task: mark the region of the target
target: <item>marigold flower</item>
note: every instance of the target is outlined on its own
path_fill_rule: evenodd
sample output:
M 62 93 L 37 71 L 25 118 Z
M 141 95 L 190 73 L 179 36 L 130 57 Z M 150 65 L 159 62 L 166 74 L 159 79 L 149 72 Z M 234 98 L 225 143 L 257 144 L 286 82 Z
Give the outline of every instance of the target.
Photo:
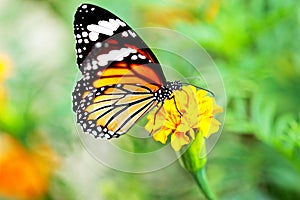
M 6 197 L 16 199 L 35 199 L 41 197 L 47 191 L 49 179 L 51 174 L 52 174 L 57 161 L 57 157 L 48 145 L 42 145 L 37 147 L 35 152 L 30 151 L 26 149 L 16 140 L 10 136 L 5 134 L 0 134 L 0 197 Z
M 215 114 L 222 112 L 222 108 L 217 105 L 213 97 L 209 96 L 205 90 L 197 90 L 196 87 L 190 85 L 188 86 L 183 86 L 181 90 L 174 91 L 174 99 L 165 100 L 162 107 L 154 109 L 147 117 L 148 121 L 145 127 L 153 136 L 154 140 L 158 141 L 164 144 L 166 144 L 169 135 L 171 135 L 171 145 L 175 151 L 179 151 L 181 147 L 190 143 L 194 139 L 196 134 L 202 134 L 203 137 L 208 138 L 212 134 L 218 131 L 221 123 L 217 119 L 213 118 Z

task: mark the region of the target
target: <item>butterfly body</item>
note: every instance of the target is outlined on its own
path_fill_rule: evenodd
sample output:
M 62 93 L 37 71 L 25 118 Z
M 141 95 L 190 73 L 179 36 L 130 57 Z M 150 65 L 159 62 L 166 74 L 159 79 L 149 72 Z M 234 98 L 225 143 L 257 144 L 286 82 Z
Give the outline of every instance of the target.
M 73 98 L 73 111 L 76 113 L 77 121 L 81 126 L 84 132 L 91 134 L 95 137 L 108 138 L 106 139 L 116 138 L 125 133 L 142 117 L 156 106 L 161 106 L 165 100 L 173 98 L 173 92 L 177 90 L 181 90 L 182 84 L 178 81 L 170 82 L 166 80 L 161 67 L 157 59 L 153 53 L 140 37 L 124 22 L 116 16 L 108 11 L 99 7 L 89 4 L 84 4 L 79 6 L 75 15 L 74 26 L 74 33 L 76 40 L 77 63 L 83 77 L 78 81 L 72 94 Z

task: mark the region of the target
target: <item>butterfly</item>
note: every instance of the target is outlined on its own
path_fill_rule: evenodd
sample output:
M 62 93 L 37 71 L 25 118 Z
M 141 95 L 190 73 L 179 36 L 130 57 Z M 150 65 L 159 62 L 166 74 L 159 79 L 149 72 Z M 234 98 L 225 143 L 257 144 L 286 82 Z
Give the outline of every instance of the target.
M 100 137 L 108 139 L 117 138 L 121 135 L 125 134 L 138 120 L 156 106 L 162 105 L 165 100 L 174 98 L 173 92 L 182 89 L 182 83 L 178 81 L 167 82 L 158 60 L 150 49 L 131 27 L 115 15 L 108 11 L 95 5 L 87 4 L 82 4 L 78 8 L 75 14 L 74 25 L 74 33 L 76 41 L 77 64 L 82 74 L 81 79 L 77 82 L 74 90 L 72 94 L 73 102 L 73 110 L 76 114 L 77 123 L 80 124 L 84 132 L 91 134 L 96 138 Z M 173 105 L 176 106 L 175 100 Z

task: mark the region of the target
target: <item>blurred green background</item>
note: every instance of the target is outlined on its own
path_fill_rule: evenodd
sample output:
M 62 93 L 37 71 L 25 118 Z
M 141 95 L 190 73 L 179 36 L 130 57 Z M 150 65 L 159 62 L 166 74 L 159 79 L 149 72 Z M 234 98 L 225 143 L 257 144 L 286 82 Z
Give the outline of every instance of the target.
M 220 199 L 300 199 L 300 55 L 300 1 L 294 0 L 279 1 L 275 0 L 253 0 L 249 1 L 225 0 L 193 0 L 189 1 L 175 0 L 153 1 L 114 0 L 88 1 L 113 12 L 134 28 L 152 26 L 171 28 L 187 35 L 204 47 L 216 63 L 224 80 L 227 96 L 227 109 L 225 125 L 219 140 L 208 157 L 207 173 L 210 184 Z M 161 170 L 145 174 L 128 174 L 110 169 L 100 164 L 89 155 L 80 143 L 74 124 L 74 116 L 71 109 L 71 95 L 78 73 L 75 58 L 75 41 L 73 35 L 73 17 L 78 5 L 85 3 L 77 0 L 51 0 L 47 1 L 27 0 L 0 0 L 0 166 L 0 199 L 62 199 L 66 200 L 81 199 L 146 199 L 200 199 L 204 198 L 189 175 L 176 163 Z M 15 177 L 15 182 L 9 182 L 9 177 Z M 29 178 L 18 173 L 32 174 Z

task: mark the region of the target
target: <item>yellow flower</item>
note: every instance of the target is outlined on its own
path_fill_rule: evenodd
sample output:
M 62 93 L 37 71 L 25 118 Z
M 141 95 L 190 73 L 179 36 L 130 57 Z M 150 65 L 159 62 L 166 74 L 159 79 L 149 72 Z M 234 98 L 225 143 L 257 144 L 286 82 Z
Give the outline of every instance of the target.
M 45 145 L 37 146 L 34 151 L 30 151 L 26 149 L 16 140 L 10 136 L 5 134 L 0 134 L 0 197 L 6 197 L 14 199 L 36 199 L 40 197 L 47 192 L 49 178 L 57 164 L 57 157 L 49 146 Z
M 222 112 L 222 108 L 217 105 L 213 97 L 207 95 L 207 91 L 203 90 L 198 90 L 193 86 L 183 86 L 181 90 L 174 91 L 174 98 L 176 99 L 165 100 L 163 106 L 155 109 L 147 116 L 148 122 L 145 127 L 153 136 L 154 140 L 158 141 L 164 144 L 166 144 L 169 135 L 171 135 L 171 145 L 175 151 L 179 151 L 181 147 L 190 143 L 194 139 L 196 134 L 202 134 L 203 137 L 208 138 L 212 134 L 218 131 L 221 123 L 217 119 L 213 118 L 215 114 Z

